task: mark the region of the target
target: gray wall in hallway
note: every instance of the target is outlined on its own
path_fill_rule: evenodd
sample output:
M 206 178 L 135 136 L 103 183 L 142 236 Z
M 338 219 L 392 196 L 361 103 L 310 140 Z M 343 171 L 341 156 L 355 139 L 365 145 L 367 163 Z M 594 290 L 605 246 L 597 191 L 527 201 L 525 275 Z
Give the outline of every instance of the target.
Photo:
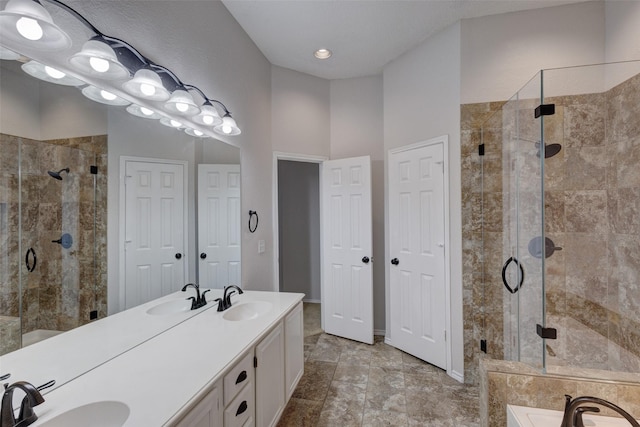
M 305 300 L 320 301 L 320 245 L 319 164 L 311 163 L 279 160 L 278 165 L 278 193 L 280 284 L 280 291 L 305 293 Z

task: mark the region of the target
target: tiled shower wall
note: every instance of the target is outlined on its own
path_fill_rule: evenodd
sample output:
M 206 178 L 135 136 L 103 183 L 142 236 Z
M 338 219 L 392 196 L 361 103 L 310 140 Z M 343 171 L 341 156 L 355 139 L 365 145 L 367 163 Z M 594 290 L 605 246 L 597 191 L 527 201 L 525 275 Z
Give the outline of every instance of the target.
M 636 76 L 604 93 L 545 99 L 545 103 L 556 103 L 556 115 L 545 117 L 545 143 L 562 143 L 561 153 L 545 160 L 545 234 L 561 249 L 546 260 L 547 312 L 548 325 L 558 328 L 558 340 L 547 340 L 548 364 L 633 372 L 640 372 L 640 171 L 640 76 Z M 505 296 L 500 276 L 502 265 L 502 149 L 499 138 L 485 133 L 484 175 L 478 153 L 481 124 L 501 107 L 501 103 L 461 105 L 463 228 L 463 281 L 465 300 L 465 375 L 470 381 L 477 382 L 478 359 L 485 356 L 480 351 L 480 339 L 487 339 L 488 356 L 497 359 L 504 358 L 503 303 Z M 482 263 L 483 244 L 485 260 L 484 269 Z
M 13 330 L 21 323 L 12 320 L 21 317 L 22 334 L 37 329 L 65 331 L 89 322 L 90 310 L 98 310 L 98 317 L 106 316 L 106 196 L 107 136 L 98 136 L 46 141 L 40 141 L 0 134 L 0 264 L 0 314 L 3 318 L 1 353 L 16 349 L 19 344 L 20 331 Z M 25 254 L 30 247 L 34 249 L 37 257 L 36 267 L 33 272 L 26 271 Z M 60 238 L 63 233 L 70 233 L 73 238 L 73 246 L 67 250 L 51 241 Z M 94 206 L 93 177 L 90 173 L 90 165 L 99 166 L 96 180 L 95 221 L 96 234 L 94 240 Z M 21 214 L 22 236 L 22 253 L 18 253 L 19 225 L 19 192 L 22 196 Z M 71 169 L 69 174 L 62 173 L 63 181 L 55 180 L 46 171 L 56 171 L 66 167 Z M 20 164 L 22 180 L 18 182 L 18 146 L 22 143 Z M 19 279 L 22 274 L 22 311 L 20 311 Z M 94 279 L 94 243 L 96 247 L 96 274 Z

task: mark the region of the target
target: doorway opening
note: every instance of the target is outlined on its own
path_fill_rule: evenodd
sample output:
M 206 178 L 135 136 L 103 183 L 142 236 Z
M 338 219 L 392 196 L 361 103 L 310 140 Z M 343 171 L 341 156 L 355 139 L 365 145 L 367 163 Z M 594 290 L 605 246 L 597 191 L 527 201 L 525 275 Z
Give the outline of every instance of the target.
M 279 291 L 286 292 L 299 292 L 305 294 L 304 302 L 320 303 L 321 295 L 320 218 L 320 197 L 319 164 L 301 161 L 283 160 L 278 160 L 278 250 L 278 258 L 279 262 L 278 275 Z

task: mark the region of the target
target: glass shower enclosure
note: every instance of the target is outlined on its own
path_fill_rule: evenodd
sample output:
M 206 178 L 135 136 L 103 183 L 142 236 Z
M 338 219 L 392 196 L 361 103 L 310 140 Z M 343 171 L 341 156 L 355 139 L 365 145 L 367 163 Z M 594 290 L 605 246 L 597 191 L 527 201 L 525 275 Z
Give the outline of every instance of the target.
M 106 146 L 106 138 L 94 137 L 41 141 L 4 134 L 0 135 L 0 355 L 81 325 L 97 317 L 97 262 L 96 231 L 97 147 Z
M 560 372 L 567 367 L 634 372 L 640 371 L 640 192 L 640 61 L 545 70 L 541 71 L 482 125 L 481 134 L 482 196 L 483 334 L 493 345 L 493 357 L 525 362 L 541 370 Z

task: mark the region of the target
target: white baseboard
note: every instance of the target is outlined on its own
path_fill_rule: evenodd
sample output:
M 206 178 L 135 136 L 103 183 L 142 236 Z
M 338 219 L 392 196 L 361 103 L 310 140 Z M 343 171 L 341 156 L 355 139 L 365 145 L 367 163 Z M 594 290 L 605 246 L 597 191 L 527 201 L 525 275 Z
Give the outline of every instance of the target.
M 385 336 L 386 332 L 386 330 L 374 329 L 374 335 L 381 336 Z
M 447 374 L 452 378 L 456 380 L 461 383 L 464 383 L 464 374 L 462 374 L 454 370 L 447 372 Z
M 309 303 L 321 303 L 321 301 L 320 300 L 312 299 L 304 299 L 301 301 Z

